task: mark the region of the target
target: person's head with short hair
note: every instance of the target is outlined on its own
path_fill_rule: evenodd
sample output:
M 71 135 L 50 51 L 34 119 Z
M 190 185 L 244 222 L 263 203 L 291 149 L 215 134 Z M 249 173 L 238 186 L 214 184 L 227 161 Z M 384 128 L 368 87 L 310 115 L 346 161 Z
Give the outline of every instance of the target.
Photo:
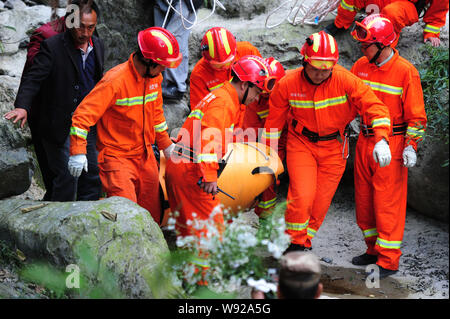
M 70 31 L 76 45 L 77 46 L 81 46 L 86 45 L 91 38 L 95 31 L 99 15 L 100 15 L 99 9 L 95 2 L 91 0 L 72 0 L 68 5 L 66 14 L 65 19 L 66 26 Z
M 310 252 L 293 251 L 283 255 L 280 261 L 280 265 L 278 289 L 278 299 L 318 299 L 323 289 L 322 283 L 320 283 L 321 271 L 320 263 L 317 257 Z

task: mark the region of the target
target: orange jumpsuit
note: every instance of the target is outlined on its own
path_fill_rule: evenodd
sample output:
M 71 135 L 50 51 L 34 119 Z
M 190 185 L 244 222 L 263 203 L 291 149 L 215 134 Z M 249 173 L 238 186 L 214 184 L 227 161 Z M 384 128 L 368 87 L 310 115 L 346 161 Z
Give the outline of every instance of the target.
M 272 139 L 278 139 L 289 115 L 288 131 L 286 153 L 286 160 L 290 183 L 287 198 L 287 210 L 285 216 L 287 233 L 291 236 L 292 243 L 311 248 L 311 242 L 322 223 L 344 171 L 346 163 L 346 156 L 344 156 L 343 134 L 346 126 L 358 113 L 374 127 L 376 142 L 384 138 L 388 141 L 389 123 L 389 116 L 388 109 L 360 79 L 337 64 L 333 69 L 331 76 L 319 85 L 313 85 L 306 79 L 302 67 L 288 74 L 275 85 L 269 100 L 270 107 L 263 134 L 267 144 Z M 313 131 L 324 140 L 315 141 L 313 136 L 311 141 L 306 135 L 310 135 Z
M 199 239 L 208 235 L 208 228 L 195 226 L 196 221 L 211 220 L 219 234 L 211 234 L 221 236 L 224 229 L 224 219 L 219 199 L 213 195 L 205 193 L 197 184 L 200 179 L 207 182 L 217 181 L 219 165 L 218 163 L 226 152 L 228 142 L 232 140 L 232 132 L 240 117 L 241 105 L 236 90 L 227 80 L 222 87 L 204 97 L 196 109 L 191 112 L 180 130 L 177 140 L 177 144 L 171 157 L 167 162 L 166 171 L 166 182 L 170 207 L 173 212 L 178 211 L 179 215 L 176 224 L 176 228 L 180 236 L 194 235 Z M 208 267 L 207 256 L 207 251 L 200 251 L 195 263 L 204 273 Z
M 397 38 L 391 46 L 395 47 L 398 42 L 400 33 L 403 28 L 415 24 L 419 19 L 418 14 L 414 4 L 418 0 L 342 0 L 338 8 L 338 13 L 335 22 L 336 27 L 348 29 L 352 25 L 357 11 L 364 10 L 369 11 L 376 10 L 372 13 L 381 13 L 386 15 L 393 22 L 395 30 L 397 34 Z M 424 31 L 424 39 L 431 37 L 435 37 L 439 38 L 440 34 L 440 28 L 445 25 L 446 15 L 449 9 L 449 2 L 444 0 L 427 0 L 425 9 L 428 7 L 422 19 L 426 24 Z
M 258 49 L 249 42 L 247 41 L 240 41 L 236 43 L 236 54 L 235 61 L 239 60 L 242 57 L 248 55 L 255 55 L 261 57 L 262 57 Z
M 207 182 L 217 181 L 218 162 L 226 152 L 227 144 L 232 140 L 232 132 L 240 117 L 241 110 L 237 92 L 227 80 L 221 88 L 205 96 L 196 109 L 191 112 L 180 130 L 177 140 L 177 144 L 174 153 L 167 163 L 166 174 L 169 202 L 172 211 L 179 211 L 180 215 L 176 225 L 182 236 L 197 234 L 188 221 L 194 219 L 193 212 L 197 213 L 195 219 L 207 220 L 211 213 L 220 203 L 218 198 L 204 192 L 197 184 L 200 178 Z M 223 214 L 216 214 L 216 222 L 223 224 Z M 180 151 L 180 147 L 186 152 Z
M 163 114 L 161 87 L 162 75 L 152 78 L 142 78 L 135 69 L 132 54 L 127 62 L 121 64 L 108 71 L 96 86 L 77 108 L 73 115 L 70 140 L 70 155 L 86 154 L 86 136 L 90 126 L 97 124 L 97 148 L 99 152 L 98 160 L 102 185 L 108 197 L 115 196 L 125 197 L 137 203 L 149 211 L 156 222 L 160 223 L 161 208 L 159 190 L 158 168 L 151 145 L 156 141 L 160 149 L 165 149 L 172 143 L 167 132 L 168 128 Z
M 417 150 L 417 142 L 422 139 L 427 121 L 424 106 L 422 89 L 419 74 L 415 67 L 402 57 L 394 50 L 395 54 L 388 62 L 380 67 L 369 63 L 366 57 L 360 58 L 354 65 L 351 71 L 362 79 L 388 107 L 390 112 L 390 119 L 393 129 L 390 134 L 389 141 L 392 158 L 390 165 L 385 167 L 381 168 L 374 162 L 372 152 L 375 142 L 373 137 L 367 136 L 367 132 L 362 128 L 357 144 L 354 165 L 356 212 L 357 222 L 363 233 L 367 246 L 367 254 L 378 255 L 377 265 L 387 269 L 397 270 L 401 254 L 400 247 L 402 241 L 405 221 L 407 198 L 407 179 L 408 169 L 403 166 L 402 154 L 405 147 L 410 144 Z
M 231 74 L 231 68 L 223 70 L 214 69 L 208 62 L 207 60 L 202 57 L 193 68 L 190 78 L 190 108 L 195 109 L 197 105 L 209 92 L 222 86 L 224 82 L 230 80 Z M 252 45 L 248 42 L 242 41 L 244 42 L 237 42 L 236 56 L 235 60 L 236 60 L 245 55 L 256 55 L 261 56 L 257 48 Z
M 263 128 L 267 117 L 269 114 L 269 96 L 260 95 L 259 100 L 254 102 L 246 107 L 241 127 L 244 132 L 249 129 L 254 130 L 256 139 L 259 137 L 259 130 Z M 274 205 L 276 204 L 277 196 L 275 189 L 275 184 L 272 184 L 267 190 L 263 192 L 257 206 L 255 208 L 255 213 L 260 217 L 264 218 L 269 216 Z M 287 129 L 284 129 L 278 144 L 278 155 L 283 162 L 285 158 L 286 139 L 287 135 Z M 243 137 L 249 136 L 248 134 Z

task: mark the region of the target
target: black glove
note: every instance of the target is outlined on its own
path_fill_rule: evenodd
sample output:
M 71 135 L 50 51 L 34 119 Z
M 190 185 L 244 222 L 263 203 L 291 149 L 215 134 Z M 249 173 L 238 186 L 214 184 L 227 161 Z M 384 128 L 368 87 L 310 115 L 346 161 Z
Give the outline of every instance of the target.
M 324 31 L 329 34 L 333 36 L 333 37 L 337 35 L 339 33 L 341 33 L 346 30 L 343 28 L 337 28 L 334 23 L 333 21 L 332 23 L 325 27 Z

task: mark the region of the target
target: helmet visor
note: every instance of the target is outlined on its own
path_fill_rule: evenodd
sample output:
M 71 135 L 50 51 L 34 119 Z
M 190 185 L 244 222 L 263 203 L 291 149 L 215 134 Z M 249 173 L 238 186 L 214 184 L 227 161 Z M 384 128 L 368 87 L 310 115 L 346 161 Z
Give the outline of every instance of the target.
M 229 69 L 231 65 L 234 61 L 235 57 L 234 55 L 230 55 L 225 61 L 218 62 L 214 60 L 208 60 L 208 61 L 213 68 L 216 69 L 220 70 L 225 69 Z
M 311 59 L 309 62 L 314 68 L 321 69 L 321 70 L 326 69 L 330 69 L 334 66 L 335 62 L 336 61 L 324 60 L 317 60 Z
M 351 33 L 351 34 L 355 40 L 362 42 L 366 42 L 371 38 L 371 34 L 369 30 L 362 24 L 361 23 L 356 21 L 355 24 L 355 25 Z
M 162 58 L 156 58 L 155 61 L 156 63 L 160 64 L 169 68 L 177 68 L 180 64 L 182 60 L 182 55 L 181 53 L 175 58 L 166 58 L 160 59 Z M 144 56 L 145 58 L 145 53 Z
M 265 79 L 263 85 L 263 92 L 268 93 L 270 93 L 273 89 L 276 83 L 277 79 L 275 76 L 270 76 Z

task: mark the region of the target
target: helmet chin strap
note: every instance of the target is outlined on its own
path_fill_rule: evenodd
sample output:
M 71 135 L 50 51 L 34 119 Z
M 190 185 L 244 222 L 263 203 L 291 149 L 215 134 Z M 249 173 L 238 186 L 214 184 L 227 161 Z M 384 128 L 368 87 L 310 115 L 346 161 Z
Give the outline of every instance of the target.
M 143 56 L 142 53 L 138 52 L 137 55 L 139 62 L 143 64 L 144 65 L 146 69 L 145 73 L 143 77 L 146 78 L 154 78 L 159 75 L 151 75 L 150 70 L 150 68 L 154 66 L 154 62 L 146 60 Z
M 375 64 L 377 60 L 381 54 L 382 52 L 385 47 L 380 44 L 381 43 L 376 42 L 375 45 L 377 46 L 378 50 L 377 52 L 372 58 L 369 62 L 369 63 L 374 64 Z
M 247 88 L 245 92 L 243 97 L 241 105 L 242 104 L 244 104 L 245 106 L 245 102 L 247 98 L 249 90 L 249 86 L 247 86 Z

